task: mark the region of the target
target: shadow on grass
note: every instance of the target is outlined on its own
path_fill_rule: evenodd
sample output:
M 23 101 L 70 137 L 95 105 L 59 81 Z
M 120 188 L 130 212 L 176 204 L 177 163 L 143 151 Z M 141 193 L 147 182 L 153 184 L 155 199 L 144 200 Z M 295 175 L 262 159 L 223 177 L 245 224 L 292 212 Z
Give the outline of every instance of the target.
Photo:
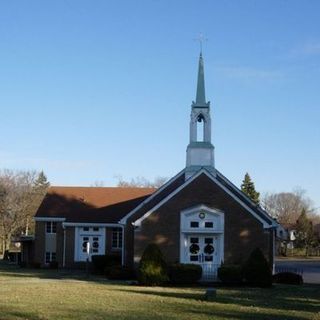
M 42 269 L 26 268 L 22 268 L 16 265 L 11 265 L 1 261 L 0 264 L 0 277 L 5 276 L 3 277 L 28 278 L 51 279 L 72 280 L 95 281 L 99 282 L 103 281 L 107 281 L 105 277 L 89 274 L 91 275 L 87 275 L 85 271 L 81 270 L 54 269 Z
M 14 310 L 10 308 L 5 308 L 1 307 L 0 314 L 0 319 L 13 320 L 21 319 L 36 320 L 43 320 L 44 318 L 40 316 L 39 317 L 36 313 Z
M 320 286 L 316 285 L 306 285 L 304 286 L 275 286 L 272 288 L 267 289 L 257 288 L 226 288 L 217 290 L 217 296 L 214 300 L 214 302 L 228 305 L 235 305 L 240 307 L 251 307 L 269 309 L 273 309 L 308 312 L 315 313 L 320 312 L 320 302 L 319 298 Z M 197 300 L 204 300 L 204 292 L 197 292 L 191 293 L 167 291 L 147 290 L 141 286 L 141 289 L 115 289 L 123 292 L 147 295 L 153 295 L 163 297 Z
M 244 319 L 265 320 L 302 320 L 306 319 L 305 317 L 293 315 L 280 315 L 267 313 L 265 312 L 237 310 L 235 311 L 231 311 L 226 309 L 226 310 L 199 311 L 189 310 L 189 313 L 203 316 L 207 317 L 209 319 L 214 319 L 218 318 L 225 319 L 235 319 L 240 320 Z

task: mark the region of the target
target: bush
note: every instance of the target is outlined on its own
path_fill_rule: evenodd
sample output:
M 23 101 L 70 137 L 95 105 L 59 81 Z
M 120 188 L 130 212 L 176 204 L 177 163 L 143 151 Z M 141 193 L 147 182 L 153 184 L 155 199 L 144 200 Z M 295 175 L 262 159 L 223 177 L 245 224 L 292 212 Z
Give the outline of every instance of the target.
M 116 266 L 120 266 L 121 264 L 121 255 L 109 254 L 107 255 L 93 255 L 92 258 L 93 270 L 95 274 L 104 274 L 106 269 Z
M 278 283 L 284 284 L 301 285 L 303 284 L 303 279 L 301 275 L 291 272 L 281 272 L 274 275 L 273 276 L 273 282 Z
M 113 280 L 131 280 L 135 278 L 135 276 L 134 272 L 131 268 L 119 266 L 114 266 L 116 267 L 112 267 L 109 271 L 108 279 Z
M 161 285 L 168 281 L 167 268 L 166 264 L 163 257 L 162 253 L 159 248 L 156 244 L 149 244 L 146 248 L 144 252 L 140 261 L 138 272 L 138 279 L 140 284 L 153 286 L 156 285 Z
M 225 284 L 240 284 L 244 281 L 243 280 L 242 266 L 238 265 L 233 265 L 229 264 L 231 265 L 222 265 L 222 266 L 218 268 L 218 277 L 221 282 Z
M 243 270 L 243 274 L 246 281 L 249 285 L 260 287 L 270 287 L 272 284 L 272 275 L 270 266 L 263 254 L 261 250 L 258 248 L 253 250 L 250 256 L 244 266 Z
M 39 262 L 32 262 L 31 265 L 32 268 L 39 269 L 41 268 L 41 263 Z
M 171 283 L 176 284 L 194 284 L 198 282 L 201 279 L 202 275 L 202 269 L 200 265 L 192 264 L 174 264 L 169 267 L 168 272 L 169 278 Z
M 52 269 L 58 269 L 58 262 L 56 261 L 51 261 L 49 264 L 49 268 Z

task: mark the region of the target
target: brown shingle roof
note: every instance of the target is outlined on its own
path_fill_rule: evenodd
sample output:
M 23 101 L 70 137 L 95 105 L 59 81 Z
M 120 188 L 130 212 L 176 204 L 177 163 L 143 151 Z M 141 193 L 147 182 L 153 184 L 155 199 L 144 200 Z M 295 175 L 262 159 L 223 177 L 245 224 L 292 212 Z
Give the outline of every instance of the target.
M 36 217 L 65 217 L 66 221 L 79 222 L 83 222 L 116 223 L 125 215 L 156 190 L 153 188 L 135 188 L 131 187 L 127 188 L 117 187 L 50 187 L 36 214 Z

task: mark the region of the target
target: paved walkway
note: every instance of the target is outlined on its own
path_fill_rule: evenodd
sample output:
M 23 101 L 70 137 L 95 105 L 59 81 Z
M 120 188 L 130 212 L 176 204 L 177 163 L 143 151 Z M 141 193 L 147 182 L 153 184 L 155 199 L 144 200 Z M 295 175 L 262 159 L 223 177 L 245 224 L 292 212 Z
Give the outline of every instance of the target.
M 276 270 L 281 271 L 290 271 L 302 274 L 304 282 L 305 283 L 316 284 L 320 284 L 320 259 L 284 259 L 280 258 L 282 259 L 276 259 L 275 266 L 276 266 Z

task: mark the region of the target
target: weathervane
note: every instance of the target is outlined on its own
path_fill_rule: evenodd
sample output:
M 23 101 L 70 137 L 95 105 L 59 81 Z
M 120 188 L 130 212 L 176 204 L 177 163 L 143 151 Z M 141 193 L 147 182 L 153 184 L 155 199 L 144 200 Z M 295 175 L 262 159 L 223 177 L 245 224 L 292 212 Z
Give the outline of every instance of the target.
M 203 33 L 200 33 L 198 37 L 193 40 L 199 41 L 200 47 L 200 52 L 202 55 L 202 45 L 204 41 L 208 41 L 208 39 L 204 37 Z

